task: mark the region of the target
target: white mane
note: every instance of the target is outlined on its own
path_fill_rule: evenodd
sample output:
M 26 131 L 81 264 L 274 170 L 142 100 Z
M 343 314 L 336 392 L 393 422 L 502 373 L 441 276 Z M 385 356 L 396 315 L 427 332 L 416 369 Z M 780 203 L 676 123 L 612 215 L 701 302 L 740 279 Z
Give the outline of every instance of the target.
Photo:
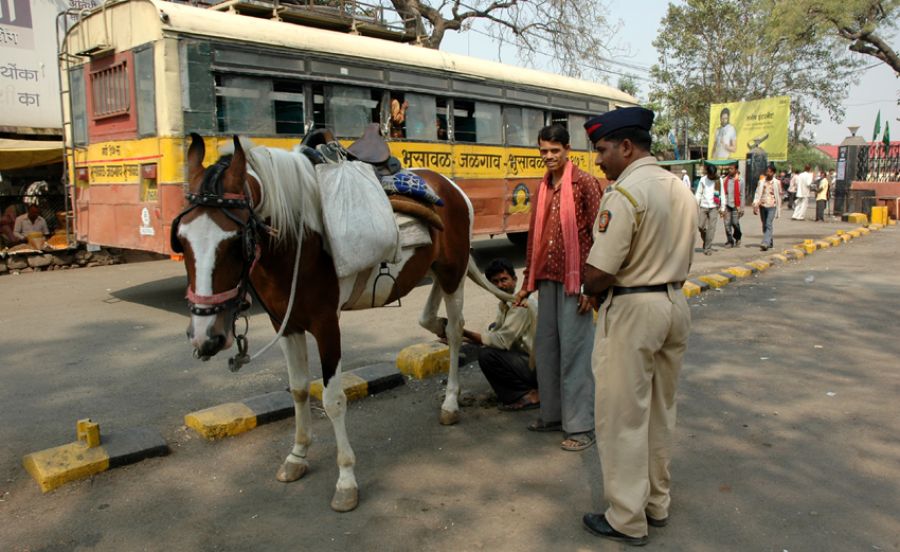
M 261 198 L 255 212 L 262 218 L 270 218 L 271 226 L 278 231 L 275 240 L 276 244 L 289 240 L 299 240 L 304 230 L 322 233 L 321 201 L 319 196 L 316 173 L 312 164 L 303 154 L 289 152 L 281 149 L 260 146 L 249 150 L 247 156 L 249 169 L 256 173 L 260 183 Z

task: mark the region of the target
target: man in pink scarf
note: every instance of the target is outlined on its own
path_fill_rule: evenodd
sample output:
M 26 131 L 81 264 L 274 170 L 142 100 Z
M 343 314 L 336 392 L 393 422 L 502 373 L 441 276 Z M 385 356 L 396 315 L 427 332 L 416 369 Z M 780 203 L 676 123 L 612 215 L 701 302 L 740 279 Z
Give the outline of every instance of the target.
M 585 262 L 593 243 L 592 227 L 598 211 L 602 190 L 598 180 L 575 166 L 568 158 L 570 148 L 568 131 L 559 124 L 542 128 L 538 136 L 539 150 L 548 170 L 538 187 L 532 209 L 523 286 L 515 300 L 520 306 L 531 293 L 539 291 L 538 317 L 534 343 L 538 388 L 541 400 L 540 417 L 527 427 L 534 431 L 564 431 L 562 449 L 572 451 L 584 450 L 594 444 L 594 386 L 591 364 L 593 323 L 591 299 L 581 294 Z

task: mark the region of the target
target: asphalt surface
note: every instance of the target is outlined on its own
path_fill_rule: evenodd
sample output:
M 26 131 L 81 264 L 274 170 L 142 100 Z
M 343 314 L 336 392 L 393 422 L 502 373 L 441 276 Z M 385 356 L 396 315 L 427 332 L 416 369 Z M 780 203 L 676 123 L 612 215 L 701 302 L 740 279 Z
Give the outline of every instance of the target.
M 293 420 L 280 421 L 231 439 L 208 443 L 182 426 L 186 412 L 286 387 L 287 378 L 277 348 L 236 375 L 228 373 L 224 357 L 205 363 L 193 360 L 183 333 L 187 323 L 183 270 L 177 263 L 161 261 L 0 278 L 0 374 L 0 550 L 31 551 L 107 550 L 620 550 L 620 546 L 589 535 L 579 526 L 582 513 L 604 507 L 597 449 L 575 454 L 559 450 L 560 434 L 534 434 L 523 429 L 534 413 L 500 413 L 489 400 L 475 400 L 490 389 L 475 365 L 462 369 L 463 390 L 469 400 L 458 426 L 439 427 L 440 378 L 417 382 L 351 404 L 347 424 L 356 455 L 362 503 L 354 513 L 336 514 L 327 507 L 337 475 L 333 431 L 321 412 L 315 409 L 310 472 L 299 483 L 277 483 L 274 473 L 292 444 Z M 651 530 L 649 550 L 710 551 L 900 550 L 900 444 L 897 440 L 900 386 L 900 345 L 897 316 L 900 311 L 900 232 L 894 227 L 692 299 L 693 331 L 679 390 L 679 418 L 673 464 L 673 504 L 669 527 Z M 112 470 L 43 495 L 21 466 L 22 455 L 74 440 L 75 420 L 91 416 L 105 432 L 146 425 L 160 431 L 171 444 L 172 455 Z M 404 307 L 349 313 L 342 318 L 345 368 L 392 360 L 401 348 L 428 338 L 415 322 L 428 290 L 420 286 L 404 302 Z M 495 300 L 469 284 L 465 312 L 471 328 L 491 321 Z M 498 254 L 509 256 L 521 267 L 521 252 L 501 239 L 477 244 L 481 263 Z M 748 247 L 699 258 L 699 270 L 725 267 L 741 256 L 761 256 Z M 274 334 L 258 312 L 251 318 L 251 347 L 256 350 Z M 778 246 L 813 231 L 780 220 L 775 232 Z M 819 224 L 821 236 L 847 225 Z

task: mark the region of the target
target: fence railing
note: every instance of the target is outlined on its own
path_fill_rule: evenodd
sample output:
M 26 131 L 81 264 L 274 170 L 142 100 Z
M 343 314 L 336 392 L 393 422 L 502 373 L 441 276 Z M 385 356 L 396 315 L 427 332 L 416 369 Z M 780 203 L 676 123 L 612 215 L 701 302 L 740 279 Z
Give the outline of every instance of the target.
M 874 182 L 900 182 L 900 143 L 893 143 L 888 146 L 881 144 L 874 143 L 869 145 L 859 147 L 857 157 L 857 163 L 856 180 Z

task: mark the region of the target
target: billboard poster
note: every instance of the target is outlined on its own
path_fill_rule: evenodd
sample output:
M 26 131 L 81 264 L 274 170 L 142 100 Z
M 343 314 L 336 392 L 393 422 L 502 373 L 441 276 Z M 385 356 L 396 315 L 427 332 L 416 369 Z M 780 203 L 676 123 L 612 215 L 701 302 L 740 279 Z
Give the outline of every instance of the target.
M 790 111 L 790 96 L 782 96 L 744 102 L 731 102 L 711 105 L 708 150 L 709 159 L 736 160 L 745 159 L 749 151 L 757 147 L 766 151 L 769 160 L 782 161 L 787 159 L 788 130 Z
M 0 0 L 0 126 L 6 127 L 62 129 L 57 62 L 57 37 L 56 26 L 58 13 L 71 7 L 88 8 L 95 3 L 91 0 Z

